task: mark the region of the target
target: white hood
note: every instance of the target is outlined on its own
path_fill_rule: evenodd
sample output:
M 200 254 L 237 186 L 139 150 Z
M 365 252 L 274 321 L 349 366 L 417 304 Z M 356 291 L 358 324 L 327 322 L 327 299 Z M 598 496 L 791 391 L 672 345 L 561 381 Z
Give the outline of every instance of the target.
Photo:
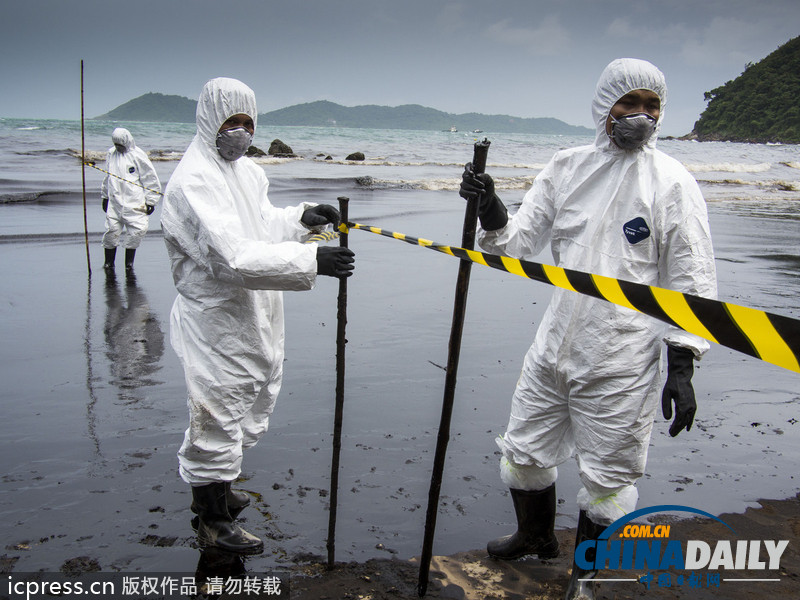
M 115 128 L 112 133 L 112 142 L 115 146 L 120 145 L 124 146 L 126 153 L 136 147 L 134 141 L 132 134 L 126 128 Z
M 648 142 L 646 146 L 655 147 L 667 100 L 667 89 L 663 73 L 654 65 L 644 60 L 629 58 L 621 58 L 613 61 L 604 69 L 598 81 L 592 103 L 592 113 L 596 128 L 596 136 L 595 145 L 601 148 L 614 147 L 606 132 L 606 122 L 612 108 L 616 102 L 626 94 L 637 89 L 643 89 L 652 91 L 658 95 L 661 101 L 660 113 L 655 132 Z
M 220 127 L 227 119 L 237 114 L 247 114 L 253 121 L 255 126 L 257 122 L 257 111 L 255 94 L 252 89 L 240 81 L 234 79 L 221 77 L 208 81 L 204 87 L 198 100 L 196 113 L 197 135 L 207 147 L 216 152 L 216 137 Z

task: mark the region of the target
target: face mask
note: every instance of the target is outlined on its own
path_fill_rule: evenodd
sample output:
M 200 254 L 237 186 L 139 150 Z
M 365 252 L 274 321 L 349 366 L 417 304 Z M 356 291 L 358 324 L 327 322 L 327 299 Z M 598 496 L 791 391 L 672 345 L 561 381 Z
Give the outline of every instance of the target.
M 617 146 L 625 150 L 632 150 L 643 147 L 652 136 L 656 127 L 656 120 L 651 115 L 644 113 L 635 113 L 633 114 L 625 115 L 616 120 L 612 115 L 612 130 L 609 136 Z
M 242 157 L 246 152 L 252 143 L 253 136 L 247 130 L 242 127 L 237 127 L 219 132 L 216 138 L 216 146 L 220 155 L 226 160 L 230 161 L 234 161 Z
M 124 145 L 120 144 L 114 144 L 116 151 L 123 154 L 126 152 L 126 148 Z

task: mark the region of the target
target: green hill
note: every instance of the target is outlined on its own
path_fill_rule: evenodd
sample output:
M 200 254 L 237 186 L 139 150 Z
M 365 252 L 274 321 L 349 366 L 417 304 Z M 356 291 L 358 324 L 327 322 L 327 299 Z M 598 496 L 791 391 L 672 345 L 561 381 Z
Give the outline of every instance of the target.
M 783 45 L 756 64 L 748 64 L 740 76 L 704 94 L 708 106 L 695 124 L 692 135 L 702 141 L 719 141 L 800 143 L 800 37 L 796 37 Z
M 197 101 L 175 95 L 166 95 L 158 93 L 148 93 L 122 104 L 105 114 L 94 118 L 100 120 L 137 121 L 195 123 Z
M 593 135 L 594 131 L 584 127 L 570 125 L 554 118 L 521 118 L 505 115 L 487 115 L 472 113 L 456 115 L 418 105 L 405 105 L 394 107 L 371 105 L 347 107 L 328 101 L 318 101 L 289 107 L 258 115 L 258 125 L 289 126 L 313 126 L 357 128 L 433 130 L 448 130 L 453 127 L 460 130 L 472 131 L 478 129 L 483 131 L 575 135 Z M 121 105 L 96 119 L 130 121 L 179 122 L 186 123 L 195 121 L 196 101 L 179 96 L 148 93 Z
M 280 109 L 259 116 L 259 123 L 264 125 L 289 126 L 299 125 L 308 126 L 333 126 L 353 128 L 439 130 L 448 130 L 452 127 L 461 130 L 471 131 L 477 129 L 485 131 L 574 135 L 592 135 L 594 131 L 584 127 L 573 126 L 553 118 L 521 118 L 505 115 L 487 115 L 475 113 L 453 114 L 418 105 L 403 105 L 395 107 L 368 105 L 346 107 L 327 101 L 317 101 Z

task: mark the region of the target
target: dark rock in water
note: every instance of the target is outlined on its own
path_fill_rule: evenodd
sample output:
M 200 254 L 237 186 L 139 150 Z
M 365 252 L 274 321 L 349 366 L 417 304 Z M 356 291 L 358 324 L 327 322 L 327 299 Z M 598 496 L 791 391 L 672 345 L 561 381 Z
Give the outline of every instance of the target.
M 333 157 L 329 155 L 325 157 L 326 162 L 327 161 L 330 160 L 334 160 L 331 158 Z
M 245 156 L 251 157 L 252 156 L 265 156 L 267 155 L 264 151 L 257 147 L 251 145 L 248 149 L 245 154 Z
M 355 179 L 356 184 L 361 186 L 368 187 L 372 186 L 374 182 L 373 178 L 370 176 L 360 176 Z
M 361 161 L 365 160 L 365 155 L 361 152 L 354 152 L 346 157 L 346 160 L 355 161 Z
M 269 156 L 282 157 L 297 157 L 293 152 L 292 148 L 280 140 L 275 138 L 272 142 L 268 151 Z

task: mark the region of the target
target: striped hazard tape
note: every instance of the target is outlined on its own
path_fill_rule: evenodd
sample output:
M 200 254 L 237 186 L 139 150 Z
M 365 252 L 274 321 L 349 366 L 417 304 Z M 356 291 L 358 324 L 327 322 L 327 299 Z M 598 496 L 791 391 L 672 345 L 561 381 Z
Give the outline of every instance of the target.
M 635 310 L 713 342 L 796 372 L 800 373 L 800 320 L 742 306 L 660 288 L 553 266 L 439 244 L 432 241 L 349 221 L 338 228 L 345 234 L 350 228 L 366 231 L 424 247 L 465 260 L 603 300 Z
M 161 191 L 152 189 L 145 186 L 140 183 L 129 180 L 96 166 L 95 163 L 85 161 L 83 164 L 90 167 L 107 174 L 108 175 L 135 186 L 140 187 L 145 190 L 153 192 L 159 195 L 163 196 L 163 193 Z
M 304 243 L 325 242 L 331 241 L 338 238 L 339 234 L 335 231 L 327 231 L 317 234 L 316 234 L 307 239 Z

